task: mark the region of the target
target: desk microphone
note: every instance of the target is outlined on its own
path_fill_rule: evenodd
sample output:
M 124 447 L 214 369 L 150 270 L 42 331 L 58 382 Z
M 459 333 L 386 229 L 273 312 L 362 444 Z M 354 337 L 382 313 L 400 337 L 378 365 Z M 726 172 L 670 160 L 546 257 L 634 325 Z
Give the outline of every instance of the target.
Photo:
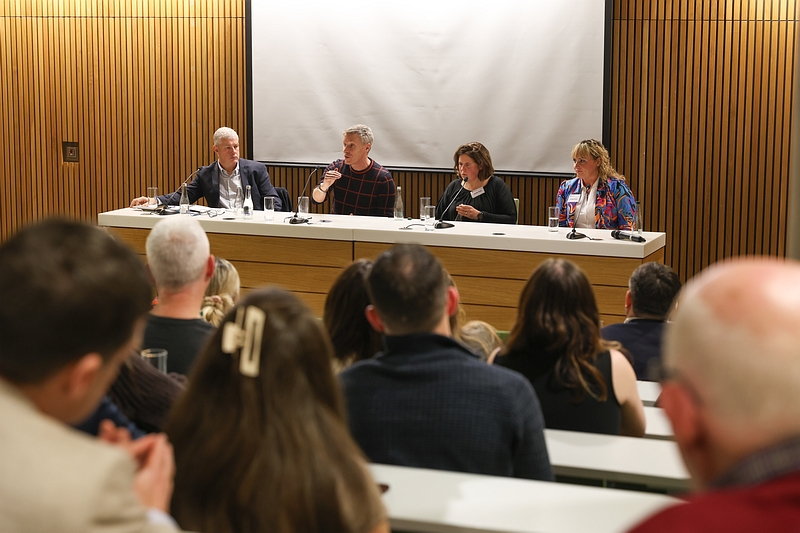
M 575 240 L 587 238 L 586 234 L 576 232 L 578 211 L 582 205 L 584 196 L 586 192 L 586 187 L 581 184 L 581 193 L 577 204 L 573 213 L 573 220 L 572 231 L 566 235 L 566 239 Z
M 297 210 L 293 216 L 289 220 L 289 224 L 301 224 L 309 222 L 310 218 L 299 217 L 299 208 L 300 210 L 299 199 L 298 201 Z M 304 197 L 306 193 L 311 177 L 320 169 L 317 166 L 309 175 L 305 183 L 304 188 L 300 196 L 300 197 Z
M 442 213 L 442 218 L 445 214 L 453 204 L 460 193 L 463 190 L 468 178 L 464 177 L 466 178 L 461 178 L 461 188 L 455 194 L 453 198 L 446 208 Z M 434 227 L 436 229 L 445 229 L 454 227 L 454 224 L 447 222 L 440 221 L 435 222 Z
M 185 179 L 179 187 L 178 190 L 172 193 L 171 194 L 167 202 L 167 205 L 173 205 L 172 202 L 176 194 L 180 196 L 180 192 L 183 186 L 189 182 L 189 181 L 204 167 L 200 166 Z
M 631 233 L 618 230 L 613 230 L 611 233 L 612 238 L 619 240 L 626 240 L 641 243 L 647 242 L 645 238 L 636 234 Z

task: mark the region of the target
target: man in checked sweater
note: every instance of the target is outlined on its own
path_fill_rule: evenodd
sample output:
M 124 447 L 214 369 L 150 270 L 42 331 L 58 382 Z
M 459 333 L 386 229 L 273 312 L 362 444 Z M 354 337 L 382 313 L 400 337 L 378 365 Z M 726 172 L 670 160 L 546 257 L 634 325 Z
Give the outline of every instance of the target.
M 390 172 L 368 156 L 374 137 L 371 129 L 364 125 L 354 125 L 343 132 L 343 159 L 336 160 L 327 167 L 322 180 L 312 192 L 312 200 L 318 204 L 323 203 L 331 192 L 333 197 L 332 213 L 335 214 L 389 217 L 393 216 L 396 188 Z
M 487 365 L 474 354 L 452 338 L 449 319 L 457 310 L 459 297 L 440 262 L 426 249 L 417 245 L 398 245 L 379 255 L 368 276 L 367 285 L 372 305 L 367 307 L 367 318 L 374 328 L 385 335 L 385 350 L 372 359 L 359 361 L 341 374 L 351 432 L 370 460 L 379 463 L 551 481 L 553 475 L 543 434 L 544 420 L 537 398 L 529 382 L 519 374 L 504 368 Z

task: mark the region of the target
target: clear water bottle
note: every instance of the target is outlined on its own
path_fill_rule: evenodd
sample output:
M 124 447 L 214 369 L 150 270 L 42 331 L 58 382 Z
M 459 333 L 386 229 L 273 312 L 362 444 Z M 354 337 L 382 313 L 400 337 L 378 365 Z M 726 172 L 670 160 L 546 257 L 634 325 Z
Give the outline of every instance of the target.
M 396 189 L 396 194 L 394 208 L 394 220 L 400 220 L 404 219 L 404 204 L 403 204 L 401 188 L 399 185 Z
M 188 214 L 190 202 L 189 201 L 185 182 L 181 187 L 181 195 L 179 203 L 180 209 L 180 214 Z
M 642 225 L 643 227 L 643 216 L 641 202 L 637 200 L 636 205 L 635 222 L 635 229 L 641 237 L 643 230 Z
M 253 220 L 253 214 L 254 206 L 253 201 L 251 195 L 251 187 L 249 184 L 246 188 L 245 197 L 243 205 L 244 219 L 249 220 Z

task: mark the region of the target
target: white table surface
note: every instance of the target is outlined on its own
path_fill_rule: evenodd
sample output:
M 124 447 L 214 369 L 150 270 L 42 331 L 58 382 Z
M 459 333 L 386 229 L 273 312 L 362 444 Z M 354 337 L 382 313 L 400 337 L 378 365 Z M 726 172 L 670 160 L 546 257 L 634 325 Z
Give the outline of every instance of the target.
M 223 215 L 213 218 L 203 215 L 195 216 L 207 232 L 240 234 L 388 243 L 415 243 L 432 246 L 474 248 L 566 254 L 592 255 L 642 259 L 664 247 L 666 240 L 664 233 L 644 232 L 647 243 L 637 243 L 612 239 L 609 231 L 589 229 L 581 232 L 604 240 L 600 241 L 579 240 L 566 240 L 567 228 L 560 228 L 558 232 L 548 232 L 548 227 L 464 222 L 454 222 L 456 227 L 426 232 L 418 219 L 398 221 L 390 218 L 312 214 L 311 224 L 290 225 L 286 220 L 288 213 L 276 213 L 273 221 L 263 221 L 263 211 L 255 211 L 253 220 L 223 220 Z M 98 214 L 98 225 L 150 229 L 163 217 L 128 208 Z M 399 229 L 414 224 L 407 230 Z
M 546 429 L 545 436 L 551 463 L 556 474 L 589 479 L 635 483 L 657 488 L 680 491 L 689 489 L 689 475 L 682 461 L 677 445 L 673 441 L 667 440 L 628 437 Z
M 674 498 L 663 495 L 614 489 L 451 472 L 374 464 L 370 466 L 375 482 L 387 484 L 390 488 L 383 496 L 392 528 L 409 531 L 442 532 L 534 532 L 549 533 L 592 532 L 596 533 L 624 531 L 644 518 L 661 509 L 678 502 Z
M 637 381 L 637 388 L 642 401 L 645 406 L 653 406 L 657 400 L 661 393 L 661 386 L 659 382 L 645 381 Z
M 650 438 L 670 440 L 674 438 L 673 430 L 670 422 L 663 409 L 656 407 L 646 406 L 644 407 L 646 422 L 646 428 L 645 437 Z

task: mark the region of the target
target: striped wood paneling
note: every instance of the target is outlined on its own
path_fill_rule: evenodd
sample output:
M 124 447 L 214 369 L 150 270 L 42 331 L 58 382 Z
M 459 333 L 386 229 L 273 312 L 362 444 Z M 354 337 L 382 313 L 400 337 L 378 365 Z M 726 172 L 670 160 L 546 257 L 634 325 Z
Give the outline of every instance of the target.
M 73 0 L 49 2 L 0 2 L 0 106 L 0 134 L 5 146 L 0 164 L 0 240 L 25 222 L 59 212 L 91 220 L 97 212 L 119 207 L 154 183 L 163 191 L 172 189 L 195 167 L 212 159 L 209 136 L 218 125 L 227 124 L 243 133 L 246 127 L 244 1 L 186 0 L 96 2 Z M 643 202 L 646 229 L 667 232 L 666 263 L 675 267 L 684 279 L 723 257 L 757 253 L 784 255 L 786 239 L 789 129 L 796 38 L 797 0 L 614 0 L 610 152 L 615 166 L 626 175 L 637 198 Z M 521 202 L 520 223 L 544 224 L 545 208 L 554 202 L 558 179 L 503 177 Z M 418 216 L 418 196 L 438 197 L 453 175 L 449 173 L 394 172 L 397 182 L 403 186 L 407 215 Z M 271 166 L 273 180 L 297 196 L 309 171 Z M 82 160 L 76 164 L 61 163 L 61 141 L 79 141 Z M 380 162 L 380 138 L 373 153 Z
M 213 161 L 211 134 L 221 124 L 246 132 L 246 74 L 244 3 L 206 0 L 166 1 L 119 0 L 112 2 L 73 0 L 49 2 L 32 1 L 0 2 L 0 134 L 4 146 L 0 160 L 0 241 L 24 224 L 57 213 L 93 221 L 97 213 L 127 205 L 132 197 L 143 195 L 148 185 L 156 184 L 161 192 L 173 190 L 200 163 Z M 61 141 L 79 142 L 80 163 L 62 163 Z

